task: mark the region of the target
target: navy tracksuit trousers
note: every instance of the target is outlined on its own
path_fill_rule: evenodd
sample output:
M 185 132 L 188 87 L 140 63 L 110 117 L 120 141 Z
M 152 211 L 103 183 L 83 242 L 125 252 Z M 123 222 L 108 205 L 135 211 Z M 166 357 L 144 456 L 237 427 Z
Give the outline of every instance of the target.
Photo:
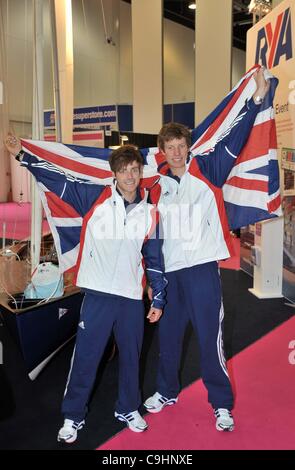
M 201 359 L 201 375 L 208 392 L 208 400 L 214 408 L 222 408 L 233 409 L 233 395 L 226 367 L 223 351 L 222 329 L 223 323 L 223 311 L 220 279 L 217 262 L 211 262 L 164 274 L 168 280 L 167 291 L 167 303 L 159 323 L 159 344 L 160 352 L 157 385 L 157 391 L 167 398 L 175 398 L 179 392 L 179 369 L 184 333 L 189 320 L 191 320 L 195 333 L 198 339 Z
M 144 318 L 144 308 L 142 300 L 135 300 L 118 296 L 105 296 L 86 293 L 81 309 L 79 325 L 77 333 L 76 344 L 72 359 L 71 367 L 62 405 L 62 412 L 65 418 L 82 421 L 86 414 L 89 397 L 95 380 L 97 369 L 112 331 L 113 330 L 119 353 L 119 386 L 118 399 L 116 403 L 116 412 L 125 413 L 137 410 L 141 402 L 139 387 L 139 359 L 143 340 Z

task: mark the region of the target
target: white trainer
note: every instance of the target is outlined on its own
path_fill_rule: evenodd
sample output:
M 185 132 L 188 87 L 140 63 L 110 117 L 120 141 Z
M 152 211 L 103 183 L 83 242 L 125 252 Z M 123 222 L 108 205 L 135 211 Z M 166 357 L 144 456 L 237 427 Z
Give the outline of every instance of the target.
M 59 431 L 58 436 L 57 438 L 58 442 L 73 443 L 77 438 L 77 434 L 78 430 L 82 429 L 85 423 L 85 421 L 84 420 L 80 422 L 74 421 L 69 419 L 65 419 L 64 422 L 63 426 Z
M 161 395 L 160 393 L 156 392 L 153 396 L 149 397 L 144 403 L 144 407 L 146 408 L 148 412 L 153 413 L 157 413 L 161 411 L 165 406 L 170 406 L 176 404 L 178 400 L 178 397 L 169 399 Z
M 214 410 L 214 414 L 216 419 L 216 429 L 219 431 L 233 431 L 234 429 L 234 422 L 233 417 L 231 413 L 228 409 L 223 408 L 219 408 Z
M 142 417 L 137 410 L 129 413 L 119 413 L 115 411 L 114 415 L 118 420 L 126 423 L 130 430 L 134 432 L 141 432 L 145 431 L 148 427 L 148 425 L 146 422 Z

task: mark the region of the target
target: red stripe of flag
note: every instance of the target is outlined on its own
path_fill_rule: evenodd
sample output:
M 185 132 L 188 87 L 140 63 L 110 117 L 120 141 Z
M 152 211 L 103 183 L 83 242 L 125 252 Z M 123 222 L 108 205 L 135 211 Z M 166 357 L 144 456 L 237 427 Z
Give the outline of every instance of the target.
M 281 198 L 279 194 L 278 196 L 267 204 L 268 210 L 271 213 L 276 211 L 280 207 L 281 203 Z
M 73 141 L 93 140 L 98 140 L 96 139 L 102 140 L 103 136 L 104 135 L 100 132 L 93 133 L 85 132 L 78 132 L 80 133 L 73 134 Z M 56 142 L 56 135 L 54 134 L 49 134 L 44 136 L 44 140 L 47 141 L 51 141 Z
M 227 115 L 233 107 L 234 105 L 238 100 L 240 96 L 251 79 L 252 75 L 245 79 L 244 81 L 236 91 L 233 96 L 232 98 L 227 105 L 207 130 L 199 142 L 198 140 L 194 146 L 193 146 L 192 150 L 197 146 L 198 146 L 202 145 L 205 141 L 209 141 L 214 134 L 221 125 Z
M 226 184 L 242 189 L 253 190 L 264 192 L 268 193 L 268 182 L 259 180 L 250 180 L 236 176 L 235 176 L 226 181 Z
M 271 120 L 257 125 L 253 127 L 247 142 L 242 151 L 235 162 L 235 166 L 243 162 L 268 154 L 269 149 L 276 149 L 277 145 L 274 120 Z
M 69 170 L 86 175 L 101 178 L 109 178 L 111 175 L 111 171 L 101 169 L 94 167 L 78 162 L 76 162 L 66 157 L 61 156 L 53 153 L 45 149 L 39 147 L 33 144 L 26 141 L 22 141 L 23 147 L 30 151 L 34 154 L 43 159 L 55 165 L 57 165 Z
M 66 217 L 73 218 L 77 218 L 81 216 L 67 203 L 62 200 L 52 192 L 46 192 L 43 194 L 45 194 L 47 201 L 51 214 L 52 217 L 64 218 Z

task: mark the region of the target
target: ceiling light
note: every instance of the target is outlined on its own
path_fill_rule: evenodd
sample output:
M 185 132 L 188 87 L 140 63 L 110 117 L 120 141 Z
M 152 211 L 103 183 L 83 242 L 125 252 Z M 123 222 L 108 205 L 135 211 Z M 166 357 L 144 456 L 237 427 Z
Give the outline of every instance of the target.
M 196 9 L 196 3 L 195 2 L 191 2 L 188 6 L 189 9 L 194 10 Z
M 272 10 L 272 6 L 270 0 L 251 0 L 251 1 L 248 8 L 250 13 L 255 14 L 257 14 L 262 17 L 263 16 L 267 14 Z

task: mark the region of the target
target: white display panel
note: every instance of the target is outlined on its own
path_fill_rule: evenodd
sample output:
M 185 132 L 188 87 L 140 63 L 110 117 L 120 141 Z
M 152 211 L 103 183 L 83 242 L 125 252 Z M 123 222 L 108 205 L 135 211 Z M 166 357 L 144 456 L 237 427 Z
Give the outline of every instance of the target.
M 281 190 L 284 197 L 288 196 L 288 200 L 283 202 L 283 206 L 290 205 L 289 196 L 295 195 L 295 48 L 295 0 L 286 0 L 281 3 L 259 22 L 248 31 L 247 38 L 247 70 L 257 62 L 268 68 L 279 80 L 274 102 L 274 112 L 277 130 L 278 146 L 278 158 L 280 163 L 281 181 Z M 276 297 L 282 294 L 295 302 L 295 263 L 293 267 L 295 256 L 295 249 L 293 249 L 293 233 L 295 225 L 295 216 L 290 218 L 290 212 L 287 216 L 285 210 L 285 221 L 274 220 L 265 222 L 260 226 L 261 237 L 256 236 L 254 244 L 257 248 L 252 249 L 252 259 L 260 260 L 260 266 L 254 266 L 254 282 L 253 293 L 261 297 Z M 283 276 L 282 291 L 278 288 L 278 283 Z

